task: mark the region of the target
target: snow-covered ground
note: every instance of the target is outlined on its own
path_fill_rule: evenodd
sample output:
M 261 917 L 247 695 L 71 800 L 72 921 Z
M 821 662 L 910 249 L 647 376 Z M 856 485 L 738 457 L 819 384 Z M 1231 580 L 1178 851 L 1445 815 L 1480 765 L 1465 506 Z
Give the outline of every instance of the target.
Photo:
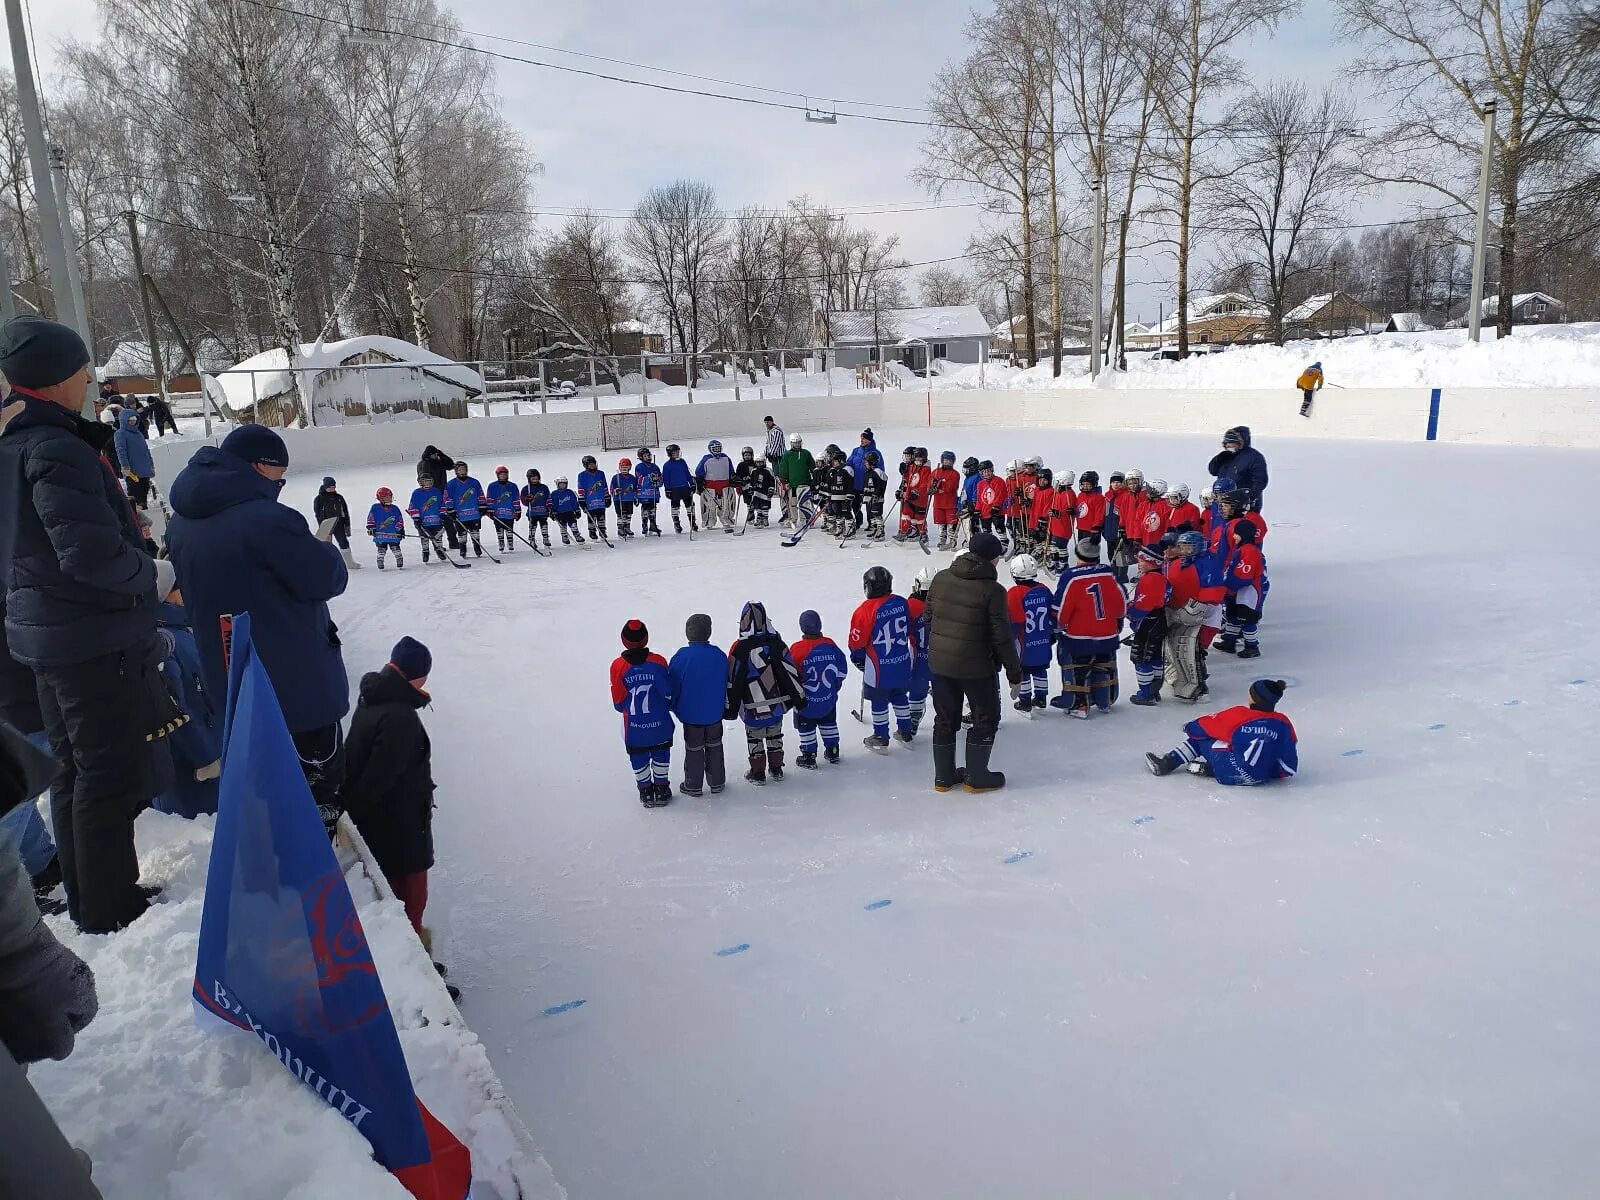
M 67 1061 L 36 1064 L 29 1077 L 69 1138 L 92 1156 L 95 1180 L 108 1200 L 406 1200 L 410 1193 L 372 1159 L 371 1147 L 348 1122 L 290 1074 L 256 1039 L 197 1024 L 191 999 L 213 819 L 191 821 L 147 810 L 136 823 L 142 882 L 162 887 L 161 900 L 129 930 L 113 937 L 80 935 L 64 917 L 49 920 L 58 937 L 89 963 L 96 976 L 100 1009 Z M 433 1113 L 470 1146 L 479 1196 L 556 1200 L 561 1194 L 546 1165 L 519 1145 L 514 1123 L 492 1099 L 496 1086 L 486 1051 L 450 1004 L 398 901 L 381 898 L 363 867 L 353 861 L 346 875 L 374 956 L 417 1092 Z
M 810 606 L 841 641 L 867 565 L 884 561 L 903 589 L 926 558 L 914 548 L 840 549 L 819 534 L 788 550 L 768 533 L 666 538 L 454 570 L 421 566 L 411 541 L 404 574 L 363 569 L 335 608 L 353 682 L 407 632 L 431 644 L 438 857 L 430 921 L 465 993 L 463 1011 L 573 1199 L 1159 1196 L 1580 1196 L 1600 1177 L 1600 1147 L 1588 1125 L 1600 1092 L 1600 953 L 1593 938 L 1600 818 L 1583 748 L 1594 733 L 1600 632 L 1568 603 L 1588 595 L 1594 451 L 1269 440 L 1268 555 L 1273 582 L 1259 663 L 1214 658 L 1214 706 L 1239 702 L 1252 677 L 1286 677 L 1303 772 L 1295 783 L 1248 791 L 1144 773 L 1142 751 L 1169 748 L 1193 708 L 1172 703 L 1084 722 L 1006 715 L 995 754 L 1011 785 L 990 797 L 933 794 L 926 736 L 885 758 L 865 753 L 847 715 L 844 764 L 757 789 L 740 782 L 742 738 L 728 727 L 729 792 L 648 812 L 636 802 L 606 679 L 624 620 L 641 617 L 669 656 L 690 612 L 709 611 L 725 645 L 745 599 L 762 599 L 787 637 Z M 906 442 L 1003 459 L 1038 451 L 1056 468 L 1131 468 L 1200 488 L 1214 440 L 1138 434 L 880 430 L 891 461 Z M 357 514 L 378 484 L 410 486 L 406 463 L 339 472 Z M 507 450 L 497 461 L 572 475 L 583 452 Z M 120 1121 L 168 1121 L 146 1080 L 128 1080 Z M 1478 498 L 1509 486 L 1525 503 L 1515 521 L 1485 524 Z M 319 470 L 291 474 L 285 499 L 309 509 Z M 250 1123 L 219 1111 L 237 1159 Z

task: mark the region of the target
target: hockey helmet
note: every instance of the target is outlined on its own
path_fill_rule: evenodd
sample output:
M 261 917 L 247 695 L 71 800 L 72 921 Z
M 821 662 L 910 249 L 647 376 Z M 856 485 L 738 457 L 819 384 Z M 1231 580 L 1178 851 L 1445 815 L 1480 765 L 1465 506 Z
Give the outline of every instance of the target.
M 1236 485 L 1232 477 L 1226 476 L 1219 476 L 1213 481 L 1212 490 L 1216 496 L 1220 496 L 1234 490 Z
M 925 595 L 930 589 L 932 581 L 936 572 L 932 566 L 923 566 L 917 573 L 913 581 L 912 594 L 917 595 Z
M 557 488 L 564 488 L 568 485 L 569 481 L 567 477 L 563 475 L 558 475 L 555 481 Z
M 754 452 L 753 447 L 747 445 L 741 448 L 741 458 L 754 458 Z
M 1226 510 L 1231 509 L 1237 512 L 1243 512 L 1246 506 L 1244 493 L 1236 490 L 1231 490 L 1226 492 L 1219 493 L 1217 497 L 1218 503 Z
M 1209 507 L 1215 499 L 1215 495 L 1211 489 L 1207 488 L 1201 490 L 1199 498 L 1203 507 Z
M 875 565 L 867 569 L 863 576 L 863 585 L 866 598 L 871 599 L 889 595 L 892 591 L 893 585 L 892 575 L 887 568 L 881 565 Z
M 1009 460 L 1006 464 L 1005 469 L 1005 473 L 1008 477 L 1016 474 L 1018 470 L 1019 465 L 1016 460 Z
M 1204 537 L 1201 533 L 1194 531 L 1188 531 L 1179 535 L 1177 539 L 1176 544 L 1180 552 L 1187 555 L 1197 554 L 1205 549 L 1206 542 Z
M 1156 478 L 1145 481 L 1145 489 L 1153 498 L 1167 495 L 1167 484 L 1165 480 Z
M 381 485 L 376 491 L 375 498 L 381 501 L 386 497 L 392 497 L 393 494 L 390 488 Z
M 1032 469 L 1036 472 L 1043 468 L 1043 461 L 1042 457 L 1036 454 L 1031 456 L 1024 460 L 1024 465 Z
M 879 454 L 876 450 L 868 450 L 864 457 L 865 463 L 870 467 L 878 467 L 881 463 L 881 458 Z
M 788 442 L 791 447 L 798 448 L 803 445 L 803 440 L 802 435 L 798 433 L 794 433 L 789 436 Z
M 618 460 L 618 469 L 622 472 L 630 472 L 633 468 L 633 463 L 628 457 L 623 457 Z
M 907 445 L 903 451 L 903 458 L 910 459 L 914 457 L 916 453 L 916 446 Z
M 1109 483 L 1113 484 L 1125 482 L 1125 473 L 1119 470 L 1115 470 L 1110 473 L 1108 480 Z
M 526 478 L 530 480 L 538 480 L 541 478 L 540 473 L 537 469 L 531 468 L 526 473 Z
M 417 477 L 418 486 L 431 487 L 433 483 L 432 475 L 427 472 L 420 472 Z
M 1124 475 L 1125 479 L 1130 485 L 1135 481 L 1144 481 L 1144 476 L 1141 469 L 1137 468 L 1127 469 Z
M 1013 578 L 1019 581 L 1032 581 L 1037 578 L 1039 567 L 1037 560 L 1031 555 L 1026 553 L 1022 553 L 1013 557 L 1008 564 L 1009 571 Z
M 925 447 L 917 447 L 914 453 L 914 457 L 916 461 L 927 462 L 929 455 L 929 450 Z
M 636 457 L 640 460 L 646 462 L 651 461 L 652 457 L 652 450 L 648 447 L 639 447 Z
M 454 464 L 454 470 L 459 474 L 464 474 L 469 470 L 468 465 L 465 461 L 457 460 Z
M 1184 503 L 1189 500 L 1190 492 L 1189 484 L 1183 483 L 1176 486 L 1175 492 L 1179 495 L 1180 503 Z
M 1099 487 L 1099 477 L 1097 472 L 1093 470 L 1087 470 L 1078 477 L 1078 482 L 1080 487 L 1084 488 Z
M 1049 468 L 1041 466 L 1037 470 L 1037 481 L 1040 486 L 1045 488 L 1049 488 L 1053 486 L 1053 474 Z
M 501 465 L 496 467 L 494 473 L 498 476 L 504 475 L 509 477 L 509 468 L 503 465 Z
M 722 452 L 723 446 L 719 439 L 713 439 L 708 442 L 707 449 L 709 453 L 717 454 Z
M 1076 478 L 1074 474 L 1071 470 L 1064 470 L 1056 475 L 1055 480 L 1057 488 L 1072 488 Z
M 948 462 L 954 462 L 956 458 L 955 452 L 950 450 L 945 450 L 941 452 L 940 459 L 941 463 Z
M 969 456 L 962 462 L 963 470 L 970 474 L 980 469 L 980 461 L 975 457 Z
M 1186 500 L 1186 488 L 1180 484 L 1166 489 L 1163 494 L 1167 500 L 1175 506 L 1182 503 Z
M 584 467 L 590 469 L 595 469 L 597 466 L 597 459 L 592 455 L 584 455 L 581 462 Z
M 675 443 L 667 444 L 666 451 L 669 456 L 681 454 L 681 449 L 679 445 Z
M 992 460 L 985 459 L 978 463 L 979 470 L 988 470 L 992 472 L 994 469 L 994 464 Z

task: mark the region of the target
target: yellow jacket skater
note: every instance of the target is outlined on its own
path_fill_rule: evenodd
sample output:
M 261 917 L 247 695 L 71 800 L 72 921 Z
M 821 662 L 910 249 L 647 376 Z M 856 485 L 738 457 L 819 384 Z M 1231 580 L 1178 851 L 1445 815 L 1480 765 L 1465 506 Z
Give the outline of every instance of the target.
M 1320 362 L 1314 362 L 1301 373 L 1296 382 L 1296 386 L 1303 392 L 1303 399 L 1299 414 L 1309 418 L 1315 392 L 1324 387 L 1324 378 Z

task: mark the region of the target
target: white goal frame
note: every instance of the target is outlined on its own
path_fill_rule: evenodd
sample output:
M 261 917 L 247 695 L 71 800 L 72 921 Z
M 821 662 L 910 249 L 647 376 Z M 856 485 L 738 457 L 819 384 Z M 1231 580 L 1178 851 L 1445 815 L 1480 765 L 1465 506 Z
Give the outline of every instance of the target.
M 628 450 L 643 447 L 657 448 L 660 444 L 657 412 L 648 409 L 602 412 L 600 416 L 602 449 L 606 451 Z

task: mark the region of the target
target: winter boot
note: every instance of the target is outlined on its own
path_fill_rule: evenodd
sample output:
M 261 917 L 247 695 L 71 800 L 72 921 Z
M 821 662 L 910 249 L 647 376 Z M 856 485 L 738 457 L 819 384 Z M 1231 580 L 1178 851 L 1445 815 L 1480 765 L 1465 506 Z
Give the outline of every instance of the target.
M 795 764 L 803 769 L 814 770 L 818 769 L 818 764 L 815 752 L 802 752 L 796 756 Z
M 781 781 L 784 776 L 783 768 L 784 752 L 780 749 L 768 749 L 766 756 L 768 777 L 774 781 Z
M 1006 785 L 1004 773 L 988 769 L 993 746 L 993 741 L 980 741 L 969 731 L 966 740 L 966 767 L 964 789 L 970 793 L 982 793 L 1000 789 Z
M 882 754 L 888 753 L 890 746 L 888 738 L 870 735 L 863 739 L 863 745 L 870 750 Z
M 824 758 L 829 764 L 836 765 L 840 764 L 840 748 L 836 747 L 826 747 L 824 750 Z
M 1259 647 L 1256 643 L 1247 642 L 1238 651 L 1237 657 L 1242 660 L 1259 658 L 1261 654 Z
M 347 547 L 343 547 L 340 551 L 342 557 L 348 569 L 361 569 L 362 565 L 354 557 L 352 551 Z
M 936 792 L 945 793 L 964 783 L 966 779 L 966 771 L 955 764 L 956 745 L 953 741 L 948 743 L 934 743 L 932 748 L 935 772 L 933 787 Z
M 749 768 L 745 775 L 745 779 L 755 785 L 764 785 L 766 781 L 766 756 L 763 751 L 749 755 Z
M 1175 752 L 1170 751 L 1161 755 L 1146 753 L 1145 757 L 1148 770 L 1157 777 L 1169 775 L 1178 769 L 1183 763 L 1183 759 Z
M 703 788 L 691 788 L 689 783 L 679 783 L 678 792 L 685 796 L 698 798 L 703 795 Z

